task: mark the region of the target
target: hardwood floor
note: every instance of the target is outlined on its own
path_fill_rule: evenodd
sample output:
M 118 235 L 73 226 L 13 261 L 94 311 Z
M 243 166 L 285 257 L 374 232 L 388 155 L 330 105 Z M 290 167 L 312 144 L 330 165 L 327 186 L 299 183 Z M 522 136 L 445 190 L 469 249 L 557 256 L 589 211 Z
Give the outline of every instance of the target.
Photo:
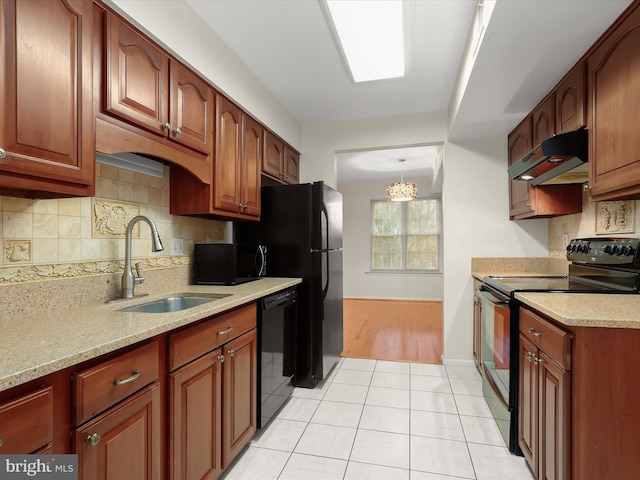
M 344 312 L 344 344 L 343 357 L 404 361 L 438 364 L 442 364 L 442 302 L 431 301 L 378 300 L 345 298 L 343 302 Z

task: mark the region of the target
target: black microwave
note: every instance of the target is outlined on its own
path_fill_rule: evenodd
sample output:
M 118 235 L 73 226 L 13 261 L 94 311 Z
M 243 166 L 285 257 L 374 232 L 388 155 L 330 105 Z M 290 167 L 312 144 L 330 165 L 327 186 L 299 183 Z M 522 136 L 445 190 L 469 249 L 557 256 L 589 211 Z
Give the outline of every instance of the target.
M 252 244 L 194 244 L 194 284 L 223 285 L 235 285 L 254 280 L 266 275 L 266 245 Z

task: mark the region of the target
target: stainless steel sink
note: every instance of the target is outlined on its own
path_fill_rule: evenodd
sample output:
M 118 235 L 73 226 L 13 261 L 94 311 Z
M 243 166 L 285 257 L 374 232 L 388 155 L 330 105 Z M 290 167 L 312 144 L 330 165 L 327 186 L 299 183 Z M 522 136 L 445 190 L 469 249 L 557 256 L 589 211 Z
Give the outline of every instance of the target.
M 123 312 L 161 313 L 176 312 L 218 300 L 229 296 L 231 294 L 177 294 L 169 297 L 146 303 L 117 310 Z

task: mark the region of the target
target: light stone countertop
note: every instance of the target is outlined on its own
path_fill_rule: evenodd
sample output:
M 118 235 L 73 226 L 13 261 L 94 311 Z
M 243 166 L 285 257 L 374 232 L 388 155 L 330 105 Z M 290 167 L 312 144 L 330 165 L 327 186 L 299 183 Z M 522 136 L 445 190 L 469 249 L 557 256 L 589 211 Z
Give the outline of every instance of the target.
M 183 326 L 210 316 L 215 315 L 300 283 L 302 279 L 290 278 L 264 278 L 236 286 L 217 286 L 187 285 L 179 289 L 157 292 L 148 296 L 107 304 L 96 304 L 53 310 L 37 316 L 26 315 L 0 321 L 0 350 L 2 357 L 0 364 L 0 391 L 26 382 Z M 151 313 L 118 312 L 118 310 L 130 306 L 149 302 L 179 293 L 200 294 L 222 293 L 230 296 L 177 312 L 155 314 Z
M 557 293 L 523 292 L 515 294 L 516 299 L 537 311 L 550 317 L 567 326 L 617 328 L 640 329 L 640 294 L 611 294 Z

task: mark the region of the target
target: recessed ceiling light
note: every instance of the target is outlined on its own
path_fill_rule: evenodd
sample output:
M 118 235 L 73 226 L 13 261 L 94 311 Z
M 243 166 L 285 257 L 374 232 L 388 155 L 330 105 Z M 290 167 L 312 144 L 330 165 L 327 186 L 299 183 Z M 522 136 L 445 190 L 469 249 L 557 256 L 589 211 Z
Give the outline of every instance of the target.
M 403 0 L 321 0 L 328 21 L 354 82 L 363 82 L 401 77 L 405 76 L 405 37 L 403 23 Z

